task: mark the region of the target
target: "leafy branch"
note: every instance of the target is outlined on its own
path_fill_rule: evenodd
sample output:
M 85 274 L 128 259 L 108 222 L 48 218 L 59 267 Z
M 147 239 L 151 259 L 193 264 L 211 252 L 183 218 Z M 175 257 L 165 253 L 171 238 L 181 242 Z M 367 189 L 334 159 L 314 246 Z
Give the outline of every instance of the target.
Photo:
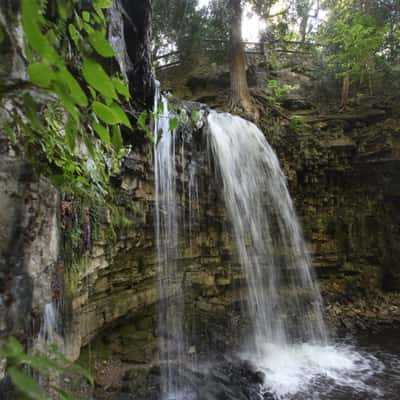
M 112 4 L 112 0 L 93 0 L 87 9 L 80 9 L 78 0 L 56 1 L 55 15 L 51 15 L 48 2 L 39 0 L 22 0 L 22 23 L 25 41 L 25 50 L 28 63 L 28 72 L 33 88 L 15 93 L 14 101 L 19 106 L 3 112 L 2 125 L 14 145 L 21 147 L 23 154 L 31 158 L 40 173 L 44 173 L 61 189 L 68 192 L 77 193 L 100 199 L 109 194 L 109 177 L 119 171 L 120 160 L 126 153 L 121 133 L 121 126 L 132 128 L 128 115 L 131 111 L 126 109 L 130 96 L 127 84 L 118 73 L 110 74 L 102 67 L 106 61 L 116 54 L 107 39 L 107 21 L 105 12 Z

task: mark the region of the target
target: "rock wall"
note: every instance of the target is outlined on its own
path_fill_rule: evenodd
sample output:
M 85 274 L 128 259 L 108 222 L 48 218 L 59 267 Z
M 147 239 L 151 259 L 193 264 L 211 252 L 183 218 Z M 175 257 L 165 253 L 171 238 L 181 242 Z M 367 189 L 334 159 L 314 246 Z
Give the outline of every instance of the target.
M 52 282 L 57 270 L 59 251 L 59 226 L 58 221 L 59 195 L 46 179 L 38 177 L 33 171 L 32 166 L 12 150 L 4 133 L 0 131 L 0 341 L 12 334 L 23 340 L 32 337 L 38 333 L 41 317 L 45 304 L 51 302 L 53 294 Z M 24 89 L 27 79 L 23 54 L 23 42 L 18 16 L 19 3 L 5 1 L 0 4 L 0 29 L 3 35 L 0 45 L 0 51 L 3 56 L 0 61 L 0 115 L 4 118 L 3 111 L 15 106 L 4 94 Z
M 157 305 L 159 301 L 159 280 L 154 225 L 154 187 L 152 146 L 144 144 L 141 148 L 137 147 L 125 162 L 122 176 L 118 183 L 118 197 L 122 206 L 128 211 L 127 216 L 134 222 L 119 230 L 114 242 L 110 238 L 109 228 L 104 223 L 99 226 L 99 239 L 95 241 L 85 269 L 79 274 L 75 292 L 70 294 L 71 306 L 70 312 L 72 324 L 68 335 L 71 339 L 68 352 L 74 358 L 78 356 L 80 349 L 98 335 L 96 346 L 101 352 L 106 344 L 112 342 L 111 353 L 131 362 L 150 362 L 157 358 L 158 342 Z M 233 239 L 226 231 L 227 222 L 217 183 L 214 179 L 207 155 L 204 130 L 187 131 L 181 130 L 178 138 L 176 161 L 178 172 L 177 188 L 178 192 L 179 232 L 178 267 L 181 273 L 182 281 L 188 295 L 185 306 L 186 330 L 193 333 L 191 345 L 202 343 L 206 348 L 212 340 L 214 346 L 224 347 L 227 343 L 226 331 L 220 331 L 230 323 L 234 308 L 241 299 L 235 287 L 243 278 L 234 255 Z

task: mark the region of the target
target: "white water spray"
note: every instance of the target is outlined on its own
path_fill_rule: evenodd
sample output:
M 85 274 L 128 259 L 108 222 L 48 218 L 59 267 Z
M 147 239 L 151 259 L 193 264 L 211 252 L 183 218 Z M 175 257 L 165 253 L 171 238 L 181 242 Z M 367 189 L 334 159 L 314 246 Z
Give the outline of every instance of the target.
M 311 392 L 314 399 L 324 399 L 331 388 L 345 387 L 362 392 L 372 392 L 372 388 L 365 383 L 374 371 L 382 367 L 373 356 L 362 355 L 347 346 L 338 347 L 329 344 L 322 314 L 322 302 L 318 287 L 313 277 L 310 259 L 278 159 L 262 133 L 254 124 L 229 114 L 212 112 L 208 118 L 211 151 L 223 184 L 223 194 L 235 238 L 240 262 L 247 281 L 247 308 L 252 324 L 250 339 L 243 350 L 243 357 L 251 361 L 261 370 L 265 372 L 265 390 L 279 399 L 310 399 Z M 374 396 L 379 396 L 380 392 L 374 392 Z

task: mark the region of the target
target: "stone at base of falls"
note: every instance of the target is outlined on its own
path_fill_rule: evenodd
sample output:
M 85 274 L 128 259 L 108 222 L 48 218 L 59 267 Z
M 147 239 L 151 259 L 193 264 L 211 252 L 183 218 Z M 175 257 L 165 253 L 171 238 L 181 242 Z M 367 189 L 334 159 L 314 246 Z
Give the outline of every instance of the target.
M 184 391 L 190 394 L 179 397 L 179 400 L 259 400 L 262 399 L 266 400 L 274 400 L 274 397 L 268 393 L 261 396 L 261 389 L 264 379 L 264 373 L 255 370 L 253 366 L 247 361 L 243 361 L 235 357 L 228 358 L 221 355 L 217 360 L 205 363 L 195 370 L 188 367 L 181 367 L 176 369 L 175 373 L 181 376 L 181 380 L 185 386 Z M 161 376 L 159 366 L 148 367 L 138 366 L 127 371 L 123 379 L 124 381 L 121 390 L 112 394 L 108 391 L 108 399 L 118 400 L 126 398 L 137 400 L 160 400 L 160 386 Z M 176 400 L 172 396 L 169 400 Z

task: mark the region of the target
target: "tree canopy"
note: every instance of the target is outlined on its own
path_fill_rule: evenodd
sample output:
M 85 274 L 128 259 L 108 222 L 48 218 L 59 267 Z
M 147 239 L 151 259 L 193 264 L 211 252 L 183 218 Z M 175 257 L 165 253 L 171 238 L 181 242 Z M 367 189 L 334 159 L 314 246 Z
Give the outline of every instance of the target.
M 182 59 L 189 58 L 189 53 L 199 52 L 205 42 L 218 44 L 217 54 L 229 54 L 231 77 L 231 101 L 233 108 L 241 102 L 241 108 L 249 109 L 250 94 L 246 84 L 246 69 L 242 33 L 242 23 L 245 17 L 244 12 L 250 10 L 264 22 L 265 28 L 259 32 L 261 39 L 267 47 L 278 41 L 302 44 L 313 47 L 323 61 L 325 70 L 336 79 L 343 82 L 342 106 L 345 106 L 350 85 L 355 82 L 367 85 L 370 91 L 373 92 L 372 77 L 377 70 L 388 72 L 397 68 L 400 52 L 400 3 L 396 0 L 211 0 L 202 8 L 197 0 L 154 0 L 155 41 L 154 46 L 160 54 L 160 48 L 167 46 L 180 54 Z

